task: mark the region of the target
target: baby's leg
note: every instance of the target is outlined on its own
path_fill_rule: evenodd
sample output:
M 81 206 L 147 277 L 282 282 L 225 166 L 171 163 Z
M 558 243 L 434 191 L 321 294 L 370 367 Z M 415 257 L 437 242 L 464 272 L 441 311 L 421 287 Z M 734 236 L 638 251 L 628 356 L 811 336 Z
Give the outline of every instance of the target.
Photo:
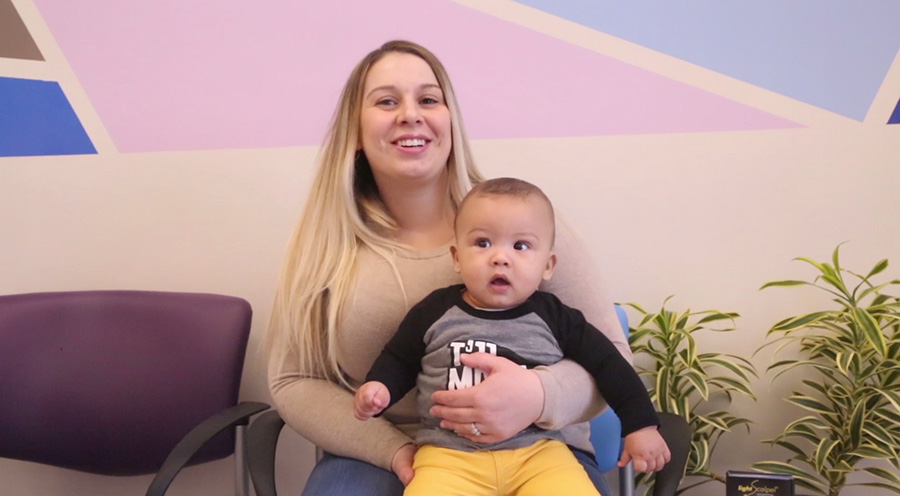
M 598 492 L 588 475 L 569 448 L 561 442 L 553 440 L 543 440 L 530 447 L 515 451 L 522 452 L 524 456 L 518 461 L 518 470 L 509 470 L 515 482 L 511 481 L 511 485 L 516 489 L 514 495 L 519 496 L 545 496 L 549 494 L 564 494 L 568 496 L 599 496 Z
M 467 452 L 426 445 L 419 448 L 416 453 L 413 466 L 415 474 L 411 482 L 404 492 L 404 496 L 462 496 L 497 495 L 496 472 L 489 452 Z

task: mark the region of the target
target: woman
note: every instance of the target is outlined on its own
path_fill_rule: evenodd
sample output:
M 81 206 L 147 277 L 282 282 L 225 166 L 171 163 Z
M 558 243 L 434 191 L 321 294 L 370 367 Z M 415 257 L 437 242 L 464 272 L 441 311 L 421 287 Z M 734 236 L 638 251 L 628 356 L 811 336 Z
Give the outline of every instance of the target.
M 459 282 L 449 254 L 455 209 L 472 184 L 482 179 L 473 162 L 456 99 L 446 71 L 436 57 L 418 44 L 394 40 L 367 55 L 353 70 L 345 86 L 320 158 L 320 164 L 303 212 L 289 246 L 276 297 L 269 337 L 269 384 L 277 408 L 290 426 L 327 453 L 313 471 L 303 494 L 399 495 L 412 476 L 413 435 L 419 424 L 411 394 L 380 417 L 364 423 L 354 419 L 352 389 L 362 383 L 368 369 L 411 305 L 435 289 Z M 490 373 L 481 385 L 465 390 L 436 392 L 433 414 L 443 419 L 442 426 L 480 442 L 500 442 L 533 423 L 546 428 L 560 428 L 596 484 L 603 484 L 591 456 L 586 420 L 596 415 L 603 405 L 587 372 L 569 361 L 529 372 L 502 358 L 474 353 L 464 363 Z M 611 303 L 588 268 L 588 256 L 564 224 L 558 233 L 557 252 L 563 261 L 552 282 L 542 287 L 583 312 L 631 361 L 631 355 Z

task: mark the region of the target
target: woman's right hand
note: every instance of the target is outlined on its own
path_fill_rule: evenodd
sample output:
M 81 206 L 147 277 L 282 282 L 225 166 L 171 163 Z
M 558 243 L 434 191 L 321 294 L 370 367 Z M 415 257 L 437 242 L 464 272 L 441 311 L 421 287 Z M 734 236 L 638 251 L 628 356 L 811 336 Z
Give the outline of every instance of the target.
M 409 443 L 402 446 L 394 455 L 392 461 L 392 470 L 398 477 L 405 487 L 412 481 L 414 475 L 413 466 L 413 461 L 416 450 L 416 445 Z
M 495 443 L 508 439 L 538 420 L 542 412 L 544 404 L 544 390 L 537 373 L 526 369 L 505 358 L 486 353 L 473 353 L 460 356 L 463 365 L 483 371 L 488 376 L 481 383 L 473 387 L 456 390 L 440 390 L 431 394 L 435 404 L 429 412 L 434 416 L 441 419 L 441 427 L 455 431 L 458 435 L 477 443 Z M 472 428 L 473 423 L 478 428 L 477 436 Z

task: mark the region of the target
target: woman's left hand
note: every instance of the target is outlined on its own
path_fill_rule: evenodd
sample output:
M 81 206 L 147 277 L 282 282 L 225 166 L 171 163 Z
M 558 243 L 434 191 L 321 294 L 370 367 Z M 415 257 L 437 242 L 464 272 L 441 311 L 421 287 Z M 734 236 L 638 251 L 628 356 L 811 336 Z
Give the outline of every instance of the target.
M 508 359 L 485 353 L 475 353 L 461 355 L 463 365 L 483 371 L 487 377 L 478 385 L 464 389 L 433 392 L 432 398 L 435 404 L 429 412 L 434 416 L 442 419 L 440 427 L 456 431 L 458 435 L 477 443 L 495 443 L 508 439 L 538 420 L 543 410 L 544 400 L 543 386 L 537 374 L 518 365 Z

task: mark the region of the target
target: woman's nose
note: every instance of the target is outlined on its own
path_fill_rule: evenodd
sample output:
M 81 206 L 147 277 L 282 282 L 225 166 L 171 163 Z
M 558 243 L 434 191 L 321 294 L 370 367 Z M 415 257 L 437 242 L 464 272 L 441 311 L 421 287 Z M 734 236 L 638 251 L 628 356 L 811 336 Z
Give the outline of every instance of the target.
M 420 123 L 422 119 L 421 113 L 418 105 L 414 102 L 403 102 L 400 107 L 399 118 L 401 123 Z

